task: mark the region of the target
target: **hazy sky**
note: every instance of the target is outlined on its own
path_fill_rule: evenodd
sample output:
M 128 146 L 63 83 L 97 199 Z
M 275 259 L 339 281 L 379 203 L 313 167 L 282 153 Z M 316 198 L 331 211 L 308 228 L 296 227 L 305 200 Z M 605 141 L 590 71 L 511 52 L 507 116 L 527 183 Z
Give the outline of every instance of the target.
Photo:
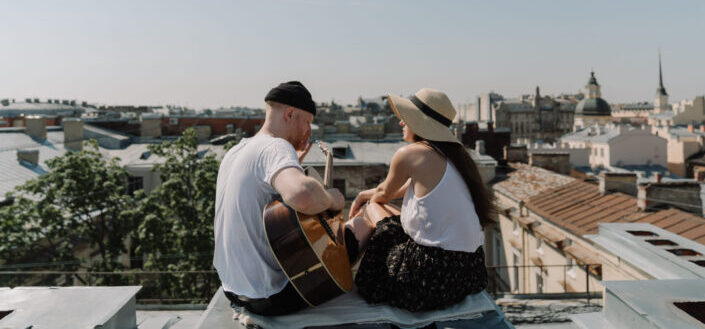
M 359 95 L 373 96 L 385 93 L 408 94 L 426 86 L 446 91 L 454 103 L 470 102 L 476 95 L 493 90 L 508 96 L 531 93 L 538 84 L 546 95 L 577 91 L 584 86 L 593 67 L 607 102 L 652 101 L 657 85 L 657 50 L 662 48 L 665 86 L 673 101 L 705 94 L 705 1 L 527 1 L 388 1 L 378 0 L 138 1 L 0 1 L 0 98 L 48 97 L 84 100 L 104 104 L 179 104 L 197 108 L 236 105 L 262 107 L 265 92 L 283 80 L 301 80 L 312 92 L 316 101 L 354 102 Z

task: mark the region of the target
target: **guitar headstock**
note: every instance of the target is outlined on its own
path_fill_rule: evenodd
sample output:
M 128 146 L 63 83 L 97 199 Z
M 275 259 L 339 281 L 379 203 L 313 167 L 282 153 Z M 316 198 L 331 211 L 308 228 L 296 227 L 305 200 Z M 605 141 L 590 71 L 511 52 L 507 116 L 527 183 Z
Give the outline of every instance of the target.
M 330 151 L 329 147 L 322 141 L 320 140 L 316 140 L 316 142 L 319 148 L 323 153 L 327 155 Z

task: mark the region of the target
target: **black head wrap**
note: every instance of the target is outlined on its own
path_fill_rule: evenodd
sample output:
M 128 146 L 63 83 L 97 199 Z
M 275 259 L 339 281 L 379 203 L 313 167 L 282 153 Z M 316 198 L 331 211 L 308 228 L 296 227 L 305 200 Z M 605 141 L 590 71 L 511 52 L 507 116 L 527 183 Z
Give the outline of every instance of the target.
M 303 84 L 298 81 L 288 81 L 280 84 L 269 91 L 265 98 L 265 101 L 273 101 L 294 107 L 312 113 L 315 117 L 316 113 L 316 106 L 314 101 L 313 101 L 310 93 Z

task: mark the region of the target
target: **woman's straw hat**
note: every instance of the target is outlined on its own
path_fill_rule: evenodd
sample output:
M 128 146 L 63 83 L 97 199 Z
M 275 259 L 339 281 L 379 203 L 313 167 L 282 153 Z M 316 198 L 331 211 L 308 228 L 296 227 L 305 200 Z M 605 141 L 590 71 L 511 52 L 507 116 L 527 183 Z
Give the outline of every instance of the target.
M 447 95 L 440 91 L 427 88 L 423 88 L 408 98 L 405 98 L 389 94 L 388 99 L 391 107 L 399 119 L 404 121 L 413 133 L 430 141 L 451 142 L 460 143 L 457 137 L 454 136 L 449 127 L 456 115 L 456 111 L 453 106 Z

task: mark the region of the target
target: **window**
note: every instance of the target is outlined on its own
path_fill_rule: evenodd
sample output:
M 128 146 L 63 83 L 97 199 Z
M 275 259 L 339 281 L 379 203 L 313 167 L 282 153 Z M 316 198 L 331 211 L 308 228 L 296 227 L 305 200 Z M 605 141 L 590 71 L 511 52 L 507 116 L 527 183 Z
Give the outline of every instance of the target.
M 513 287 L 512 291 L 518 293 L 520 289 L 519 272 L 520 274 L 520 255 L 518 251 L 519 250 L 513 249 L 513 255 L 512 257 L 513 265 L 512 281 Z
M 502 241 L 501 233 L 495 230 L 493 236 L 494 234 L 493 243 L 493 265 L 500 265 L 501 259 L 501 252 L 503 244 Z
M 571 278 L 575 279 L 576 277 L 576 273 L 575 260 L 571 257 L 567 257 L 566 272 L 567 270 L 566 274 L 570 276 Z
M 603 157 L 604 155 L 604 149 L 602 148 L 600 148 L 600 156 Z
M 512 231 L 514 235 L 518 235 L 519 231 L 519 225 L 517 221 L 516 220 L 512 222 L 513 226 L 513 231 Z
M 179 119 L 177 118 L 169 118 L 169 124 L 172 125 L 178 125 Z
M 234 124 L 226 124 L 226 132 L 229 134 L 234 132 Z
M 143 189 L 143 177 L 133 176 L 129 176 L 128 178 L 127 187 L 127 191 L 129 195 L 134 195 L 134 193 L 138 190 Z
M 544 252 L 542 248 L 543 244 L 542 238 L 536 237 L 536 250 L 539 254 L 543 254 Z
M 543 276 L 540 270 L 536 274 L 536 293 L 543 293 L 544 289 L 544 283 Z

